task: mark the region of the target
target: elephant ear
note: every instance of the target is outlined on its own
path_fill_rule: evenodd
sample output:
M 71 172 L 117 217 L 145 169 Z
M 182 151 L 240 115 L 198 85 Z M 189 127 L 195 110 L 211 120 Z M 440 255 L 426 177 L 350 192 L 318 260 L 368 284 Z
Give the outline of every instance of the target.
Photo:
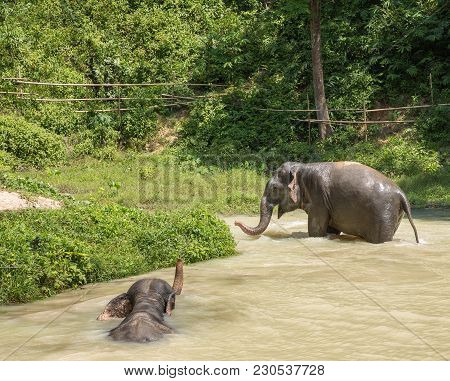
M 117 318 L 124 318 L 128 316 L 132 310 L 133 307 L 130 299 L 128 293 L 123 293 L 112 299 L 107 305 L 104 310 L 97 318 L 97 320 L 107 320 Z
M 298 184 L 297 175 L 295 171 L 292 175 L 293 178 L 289 185 L 288 184 L 290 199 L 291 199 L 293 203 L 297 204 L 299 200 L 298 199 Z
M 297 183 L 296 171 L 292 171 L 287 175 L 286 184 L 284 187 L 285 196 L 282 200 L 278 206 L 278 219 L 285 213 L 293 211 L 299 208 L 300 195 L 299 194 L 300 188 Z

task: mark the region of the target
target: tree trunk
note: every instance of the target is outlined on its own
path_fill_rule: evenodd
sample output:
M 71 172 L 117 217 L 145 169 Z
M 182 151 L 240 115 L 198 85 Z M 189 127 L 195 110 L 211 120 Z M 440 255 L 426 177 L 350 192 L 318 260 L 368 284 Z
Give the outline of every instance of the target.
M 325 94 L 324 85 L 321 52 L 320 18 L 320 0 L 310 0 L 310 12 L 311 14 L 310 25 L 312 53 L 313 84 L 314 88 L 315 104 L 317 111 L 317 119 L 328 121 L 329 117 Z M 320 139 L 324 139 L 331 134 L 332 130 L 329 122 L 319 122 Z

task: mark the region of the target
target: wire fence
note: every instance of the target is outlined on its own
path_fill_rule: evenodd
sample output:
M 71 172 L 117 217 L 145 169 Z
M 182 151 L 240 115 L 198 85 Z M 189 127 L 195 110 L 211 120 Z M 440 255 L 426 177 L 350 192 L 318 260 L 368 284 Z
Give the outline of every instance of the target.
M 115 107 L 72 110 L 76 113 L 100 113 L 115 112 L 121 115 L 121 113 L 137 109 L 137 107 L 124 107 L 123 102 L 134 101 L 149 104 L 144 107 L 152 110 L 157 108 L 188 106 L 193 104 L 199 99 L 224 96 L 229 86 L 224 84 L 204 83 L 158 82 L 152 83 L 148 82 L 140 83 L 69 83 L 33 81 L 26 78 L 16 77 L 1 78 L 16 87 L 11 91 L 0 91 L 0 97 L 12 97 L 17 100 L 24 101 L 31 101 L 41 103 L 79 103 L 88 104 L 92 102 L 116 102 Z M 450 103 L 415 105 L 367 109 L 365 100 L 362 108 L 355 108 L 329 109 L 329 112 L 362 114 L 361 120 L 342 120 L 336 119 L 324 120 L 311 117 L 311 113 L 319 111 L 309 107 L 309 97 L 307 109 L 252 108 L 254 111 L 263 112 L 288 113 L 301 113 L 306 114 L 307 118 L 291 118 L 292 121 L 308 123 L 308 141 L 311 142 L 311 123 L 326 123 L 332 125 L 360 125 L 366 141 L 367 137 L 368 125 L 393 125 L 414 123 L 415 119 L 379 120 L 372 120 L 368 118 L 368 114 L 395 111 L 402 111 L 440 107 L 449 107 Z M 52 88 L 59 87 L 65 87 L 99 89 L 116 89 L 117 93 L 113 96 L 64 98 L 42 97 L 39 92 L 31 91 L 30 88 L 42 88 L 44 87 Z M 217 93 L 186 95 L 167 93 L 168 88 L 176 89 L 177 87 L 190 88 L 198 88 L 221 89 L 226 91 Z M 122 96 L 121 88 L 159 88 L 164 89 L 153 97 L 137 96 Z M 26 86 L 28 91 L 23 91 Z M 163 103 L 168 100 L 171 103 Z
M 366 113 L 374 112 L 391 111 L 400 110 L 417 109 L 434 107 L 441 106 L 449 106 L 450 103 L 439 103 L 441 104 L 419 105 L 411 106 L 391 107 L 371 109 L 362 109 L 354 108 L 332 109 L 328 109 L 328 111 L 333 112 L 352 112 L 359 113 L 368 112 Z M 254 109 L 259 111 L 282 112 L 317 112 L 317 109 L 286 109 L 264 108 L 256 108 Z
M 123 107 L 123 102 L 132 101 L 137 101 L 140 103 L 154 103 L 145 106 L 145 109 L 155 109 L 167 107 L 173 107 L 190 105 L 198 99 L 222 96 L 222 93 L 216 93 L 205 95 L 178 95 L 165 92 L 161 92 L 156 96 L 149 97 L 141 96 L 122 96 L 121 88 L 159 88 L 164 89 L 180 87 L 189 88 L 214 88 L 223 89 L 228 87 L 228 85 L 208 83 L 155 82 L 155 83 L 146 82 L 142 83 L 69 83 L 51 82 L 31 81 L 26 78 L 16 77 L 6 77 L 1 80 L 7 81 L 15 86 L 14 91 L 0 91 L 0 98 L 5 98 L 12 97 L 16 100 L 43 103 L 78 103 L 107 102 L 116 103 L 116 107 L 83 109 L 79 110 L 73 110 L 74 113 L 102 113 L 115 112 L 120 113 L 137 109 L 137 107 Z M 58 98 L 52 97 L 42 97 L 38 91 L 24 91 L 25 86 L 29 88 L 58 87 L 90 88 L 91 89 L 114 89 L 118 92 L 113 96 L 95 97 Z M 170 103 L 164 103 L 164 101 L 170 101 Z

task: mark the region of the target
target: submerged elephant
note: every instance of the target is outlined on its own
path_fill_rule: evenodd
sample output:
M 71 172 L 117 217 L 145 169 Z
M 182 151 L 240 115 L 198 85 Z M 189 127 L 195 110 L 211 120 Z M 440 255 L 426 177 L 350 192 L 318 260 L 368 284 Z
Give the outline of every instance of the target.
M 164 313 L 170 315 L 175 306 L 175 296 L 181 293 L 183 285 L 183 262 L 178 260 L 176 266 L 175 278 L 172 287 L 165 281 L 161 279 L 143 279 L 136 282 L 131 286 L 127 292 L 119 295 L 110 301 L 103 312 L 98 316 L 97 320 L 106 320 L 114 318 L 125 318 L 118 326 L 110 331 L 109 335 L 115 340 L 139 342 L 146 342 L 155 341 L 161 338 L 165 334 L 173 333 L 173 330 L 164 321 Z
M 360 237 L 371 243 L 380 243 L 392 240 L 405 211 L 414 231 L 416 242 L 419 243 L 417 231 L 412 219 L 410 206 L 404 193 L 395 183 L 376 170 L 362 164 L 354 162 L 327 162 L 306 164 L 294 162 L 287 162 L 278 168 L 267 184 L 260 205 L 260 222 L 254 229 L 239 222 L 234 223 L 249 235 L 258 235 L 263 233 L 269 224 L 274 206 L 278 204 L 278 219 L 285 213 L 299 208 L 304 210 L 308 215 L 308 232 L 310 237 L 322 237 L 329 233 L 340 234 L 341 232 Z

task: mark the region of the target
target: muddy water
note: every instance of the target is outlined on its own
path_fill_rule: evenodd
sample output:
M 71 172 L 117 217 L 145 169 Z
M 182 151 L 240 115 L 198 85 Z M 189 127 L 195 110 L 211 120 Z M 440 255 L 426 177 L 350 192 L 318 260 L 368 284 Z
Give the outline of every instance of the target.
M 272 222 L 266 234 L 256 238 L 246 236 L 231 224 L 235 218 L 225 218 L 237 240 L 240 255 L 187 266 L 185 270 L 185 286 L 169 323 L 179 332 L 152 344 L 113 343 L 106 335 L 107 330 L 117 325 L 118 321 L 96 321 L 96 317 L 111 298 L 127 289 L 138 277 L 88 286 L 82 290 L 70 291 L 44 301 L 24 305 L 0 307 L 0 359 L 19 360 L 124 360 L 128 359 L 155 360 L 402 360 L 450 360 L 450 211 L 416 211 L 415 220 L 422 243 L 415 245 L 413 232 L 407 220 L 403 220 L 394 241 L 376 246 L 348 236 L 337 238 L 306 238 L 306 214 L 296 212 Z M 173 268 L 150 274 L 172 282 Z M 245 222 L 255 224 L 258 218 L 242 217 Z

